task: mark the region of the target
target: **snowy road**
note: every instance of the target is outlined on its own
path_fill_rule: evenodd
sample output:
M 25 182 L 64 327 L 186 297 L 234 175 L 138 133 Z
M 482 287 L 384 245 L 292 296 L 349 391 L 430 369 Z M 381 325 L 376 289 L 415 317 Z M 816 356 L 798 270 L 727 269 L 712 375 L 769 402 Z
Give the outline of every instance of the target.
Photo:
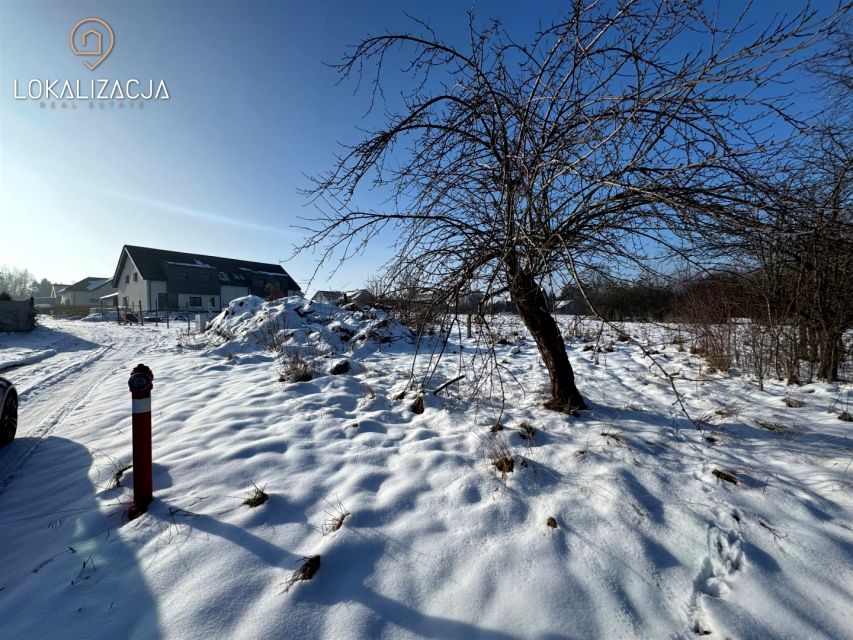
M 5 363 L 24 362 L 28 364 L 6 366 L 2 374 L 16 385 L 20 399 L 19 425 L 16 442 L 0 451 L 0 493 L 13 481 L 16 471 L 36 449 L 43 438 L 53 433 L 61 433 L 62 422 L 110 375 L 121 369 L 130 369 L 141 352 L 161 334 L 155 328 L 123 327 L 114 325 L 55 320 L 46 317 L 34 335 L 29 335 L 29 342 L 40 346 L 42 355 L 23 352 L 16 343 L 18 336 L 4 333 L 5 342 L 0 345 L 0 367 Z

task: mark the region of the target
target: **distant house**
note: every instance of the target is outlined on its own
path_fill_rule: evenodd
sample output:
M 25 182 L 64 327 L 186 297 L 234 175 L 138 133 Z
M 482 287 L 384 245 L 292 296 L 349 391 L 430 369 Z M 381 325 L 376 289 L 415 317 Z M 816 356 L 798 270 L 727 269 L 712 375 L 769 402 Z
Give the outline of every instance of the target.
M 51 296 L 55 304 L 59 304 L 60 295 L 63 290 L 72 285 L 66 284 L 53 283 L 52 285 Z
M 339 301 L 340 304 L 353 303 L 360 305 L 370 305 L 374 303 L 375 297 L 372 293 L 365 289 L 358 289 L 360 290 L 347 291 L 342 294 Z
M 318 290 L 312 297 L 312 302 L 335 304 L 339 301 L 343 294 L 341 291 L 327 290 Z
M 121 252 L 112 282 L 118 293 L 118 305 L 125 307 L 142 304 L 149 310 L 179 309 L 201 311 L 221 308 L 236 298 L 251 294 L 263 297 L 277 298 L 287 295 L 301 295 L 301 289 L 280 265 L 126 245 Z
M 554 312 L 558 314 L 579 315 L 585 315 L 589 313 L 589 308 L 583 300 L 571 299 L 563 299 L 555 301 Z
M 111 285 L 111 278 L 97 277 L 87 277 L 80 281 L 71 285 L 65 286 L 62 290 L 58 292 L 58 298 L 57 303 L 64 306 L 71 305 L 83 305 L 87 306 L 98 305 L 102 296 L 107 295 L 116 291 Z

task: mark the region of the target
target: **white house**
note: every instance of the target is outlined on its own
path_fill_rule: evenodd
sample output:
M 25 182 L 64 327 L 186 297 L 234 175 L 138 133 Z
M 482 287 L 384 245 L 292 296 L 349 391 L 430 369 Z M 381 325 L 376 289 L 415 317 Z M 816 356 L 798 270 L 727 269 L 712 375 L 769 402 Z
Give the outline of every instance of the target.
M 66 284 L 52 283 L 51 296 L 53 300 L 54 304 L 59 304 L 60 299 L 60 295 L 63 290 L 72 285 Z
M 375 296 L 365 289 L 359 289 L 357 290 L 344 291 L 328 290 L 319 290 L 313 294 L 312 301 L 320 303 L 327 303 L 339 305 L 354 303 L 358 305 L 369 305 L 375 303 Z
M 127 307 L 143 305 L 146 310 L 217 310 L 236 298 L 250 294 L 273 298 L 301 294 L 300 288 L 280 265 L 126 245 L 122 249 L 112 282 L 118 293 L 118 305 Z
M 313 302 L 333 304 L 336 304 L 342 295 L 342 291 L 326 290 L 319 290 L 313 294 L 312 299 Z
M 374 303 L 376 299 L 372 293 L 366 289 L 358 289 L 356 290 L 344 291 L 339 298 L 338 304 L 343 304 L 354 303 L 360 306 L 368 306 Z
M 111 285 L 110 278 L 87 277 L 80 281 L 71 285 L 66 286 L 56 293 L 58 296 L 57 303 L 61 305 L 79 305 L 92 306 L 100 304 L 100 298 L 116 291 Z

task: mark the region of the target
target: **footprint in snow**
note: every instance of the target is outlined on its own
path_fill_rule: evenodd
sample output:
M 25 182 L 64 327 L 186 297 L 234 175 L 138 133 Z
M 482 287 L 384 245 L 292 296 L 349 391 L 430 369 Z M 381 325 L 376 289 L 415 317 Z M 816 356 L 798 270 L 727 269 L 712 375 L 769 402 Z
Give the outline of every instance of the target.
M 714 597 L 721 597 L 727 594 L 730 589 L 728 582 L 742 569 L 744 558 L 741 535 L 734 529 L 725 532 L 715 526 L 711 526 L 708 533 L 708 541 L 709 553 L 704 560 L 696 581 L 696 589 Z
M 697 635 L 710 635 L 712 631 L 701 601 L 703 595 L 718 598 L 724 598 L 730 591 L 730 583 L 743 568 L 745 561 L 742 535 L 735 529 L 724 530 L 711 524 L 707 536 L 708 554 L 703 560 L 698 574 L 694 582 L 694 590 L 690 606 L 692 613 L 691 631 Z

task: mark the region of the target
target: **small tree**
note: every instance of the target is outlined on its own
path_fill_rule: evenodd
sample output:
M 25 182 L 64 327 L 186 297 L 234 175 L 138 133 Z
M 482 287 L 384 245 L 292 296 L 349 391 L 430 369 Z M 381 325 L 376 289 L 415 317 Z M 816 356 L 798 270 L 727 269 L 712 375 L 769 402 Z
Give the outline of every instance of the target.
M 543 286 L 555 273 L 572 273 L 576 280 L 582 268 L 607 263 L 649 266 L 666 251 L 681 251 L 674 237 L 688 237 L 697 220 L 739 222 L 751 199 L 756 168 L 765 162 L 774 142 L 763 127 L 786 116 L 770 86 L 802 58 L 796 54 L 819 37 L 823 24 L 811 9 L 791 18 L 778 20 L 750 39 L 743 36 L 744 16 L 726 29 L 696 3 L 622 2 L 614 5 L 574 1 L 565 15 L 523 44 L 512 39 L 496 22 L 479 29 L 471 16 L 467 46 L 459 48 L 443 40 L 421 22 L 417 32 L 387 34 L 364 39 L 337 67 L 342 79 L 362 76 L 368 70 L 374 101 L 382 100 L 383 74 L 401 55 L 412 84 L 397 110 L 387 112 L 386 124 L 346 150 L 309 191 L 322 210 L 301 249 L 322 247 L 326 256 L 350 257 L 388 226 L 400 237 L 388 271 L 417 275 L 422 288 L 432 292 L 432 302 L 450 307 L 466 291 L 478 288 L 489 298 L 508 292 L 536 343 L 550 377 L 549 407 L 571 412 L 584 406 L 557 322 L 551 314 Z M 387 196 L 384 207 L 360 207 L 362 188 L 374 188 Z

